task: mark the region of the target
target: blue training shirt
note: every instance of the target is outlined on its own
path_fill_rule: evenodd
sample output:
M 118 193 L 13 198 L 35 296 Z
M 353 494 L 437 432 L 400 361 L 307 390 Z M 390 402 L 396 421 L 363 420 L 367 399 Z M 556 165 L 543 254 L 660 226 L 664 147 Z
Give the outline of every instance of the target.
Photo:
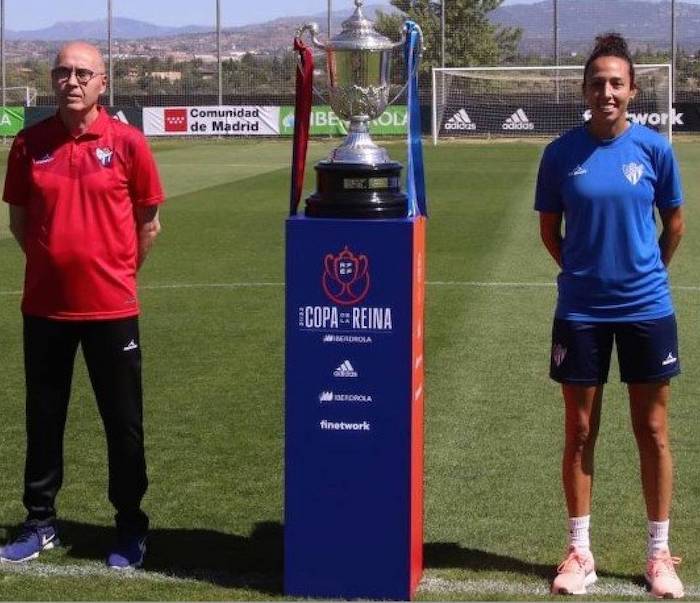
M 535 211 L 563 214 L 565 224 L 562 247 L 562 271 L 558 277 L 558 300 L 555 317 L 577 321 L 638 321 L 664 317 L 673 313 L 667 272 L 661 258 L 653 206 L 662 209 L 677 207 L 683 203 L 679 171 L 671 146 L 664 137 L 641 125 L 631 124 L 626 131 L 614 139 L 599 141 L 583 126 L 572 129 L 548 145 L 541 160 L 536 191 Z

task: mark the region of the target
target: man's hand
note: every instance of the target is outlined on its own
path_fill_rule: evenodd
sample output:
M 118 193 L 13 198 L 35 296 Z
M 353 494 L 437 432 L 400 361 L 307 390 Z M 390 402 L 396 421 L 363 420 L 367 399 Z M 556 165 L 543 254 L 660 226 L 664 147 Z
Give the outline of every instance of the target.
M 20 206 L 9 204 L 9 214 L 10 222 L 9 226 L 10 230 L 23 252 L 25 252 L 25 247 L 24 240 L 25 242 L 26 219 L 26 209 Z
M 137 225 L 138 245 L 138 258 L 137 269 L 141 268 L 155 240 L 161 229 L 158 207 L 156 204 L 155 206 L 137 207 L 135 211 L 135 216 Z

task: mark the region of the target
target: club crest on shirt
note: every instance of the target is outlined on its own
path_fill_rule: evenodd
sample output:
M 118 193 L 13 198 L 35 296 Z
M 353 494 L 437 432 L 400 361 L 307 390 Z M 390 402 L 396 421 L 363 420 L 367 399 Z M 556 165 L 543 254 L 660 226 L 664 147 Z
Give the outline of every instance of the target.
M 636 185 L 642 177 L 644 170 L 644 165 L 632 162 L 623 165 L 622 168 L 624 174 L 627 179 L 632 185 Z
M 107 147 L 103 148 L 97 147 L 95 151 L 96 157 L 103 167 L 107 167 L 111 166 L 112 162 L 113 154 L 113 150 Z

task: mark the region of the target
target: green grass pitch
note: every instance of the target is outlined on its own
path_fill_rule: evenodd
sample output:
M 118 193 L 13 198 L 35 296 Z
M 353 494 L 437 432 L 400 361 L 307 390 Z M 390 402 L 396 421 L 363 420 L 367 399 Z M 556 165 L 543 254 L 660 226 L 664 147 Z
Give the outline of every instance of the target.
M 163 232 L 141 275 L 147 449 L 151 486 L 143 505 L 153 519 L 147 570 L 125 577 L 102 570 L 103 556 L 112 536 L 112 511 L 106 499 L 106 452 L 102 430 L 82 361 L 78 362 L 67 429 L 65 482 L 58 502 L 64 546 L 21 568 L 0 567 L 0 600 L 209 600 L 282 598 L 283 346 L 283 231 L 288 199 L 290 141 L 158 141 L 153 144 L 169 197 L 162 211 Z M 555 299 L 555 267 L 541 246 L 531 200 L 542 143 L 506 143 L 448 143 L 425 149 L 429 197 L 426 369 L 425 576 L 417 596 L 422 599 L 545 599 L 552 570 L 564 552 L 566 517 L 559 476 L 563 415 L 559 390 L 547 377 L 550 323 Z M 685 559 L 679 570 L 690 599 L 700 599 L 700 416 L 700 339 L 697 335 L 700 289 L 696 262 L 700 254 L 700 143 L 678 138 L 675 145 L 683 169 L 688 231 L 671 269 L 680 328 L 683 375 L 674 382 L 671 421 L 676 465 L 672 533 L 673 552 Z M 595 599 L 641 598 L 646 525 L 625 391 L 614 368 L 606 396 L 598 448 L 592 526 L 600 579 L 593 591 Z M 24 261 L 7 231 L 6 209 L 0 210 L 0 545 L 23 516 L 21 493 L 24 448 L 22 360 L 19 303 Z M 330 142 L 312 142 L 309 163 L 328 153 Z M 404 145 L 393 141 L 389 152 L 402 159 Z

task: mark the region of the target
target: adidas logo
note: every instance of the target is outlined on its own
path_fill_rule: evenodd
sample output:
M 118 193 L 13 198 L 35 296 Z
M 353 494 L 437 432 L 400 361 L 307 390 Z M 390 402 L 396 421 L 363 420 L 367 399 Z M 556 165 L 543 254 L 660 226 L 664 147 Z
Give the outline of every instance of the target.
M 576 168 L 568 173 L 568 176 L 572 177 L 575 176 L 583 175 L 587 173 L 587 169 L 585 168 L 579 164 Z
M 343 363 L 334 370 L 333 375 L 334 377 L 347 378 L 354 378 L 359 376 L 352 365 L 349 360 L 345 360 Z
M 123 348 L 123 351 L 130 351 L 138 348 L 138 346 L 133 339 Z
M 472 131 L 477 129 L 476 124 L 472 122 L 469 116 L 464 108 L 462 108 L 449 119 L 444 125 L 444 130 L 453 130 Z
M 522 108 L 520 108 L 510 116 L 502 125 L 502 130 L 532 130 L 536 127 L 529 119 Z
M 677 358 L 673 356 L 673 355 L 670 351 L 669 353 L 665 360 L 662 361 L 662 366 L 667 366 L 671 364 L 673 364 L 677 362 Z
M 334 398 L 333 393 L 332 391 L 322 391 L 319 395 L 319 401 L 322 402 L 332 402 Z

